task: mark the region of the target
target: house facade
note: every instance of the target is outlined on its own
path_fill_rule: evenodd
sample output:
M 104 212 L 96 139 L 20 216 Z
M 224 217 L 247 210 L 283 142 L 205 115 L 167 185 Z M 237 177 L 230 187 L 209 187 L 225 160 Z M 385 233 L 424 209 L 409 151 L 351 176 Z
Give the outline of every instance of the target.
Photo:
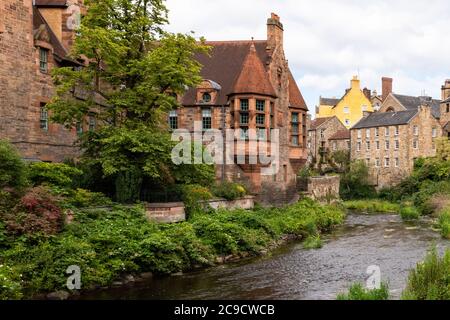
M 363 116 L 363 112 L 374 112 L 371 99 L 371 92 L 368 88 L 361 89 L 360 80 L 355 75 L 351 81 L 350 88 L 346 90 L 346 92 L 343 97 L 339 99 L 321 98 L 316 111 L 316 118 L 323 118 L 336 116 L 344 125 L 348 129 L 358 122 Z
M 72 158 L 77 155 L 78 149 L 73 145 L 77 138 L 77 130 L 69 130 L 60 125 L 49 122 L 49 115 L 46 106 L 54 94 L 54 88 L 51 76 L 51 70 L 56 67 L 63 66 L 79 66 L 78 62 L 70 60 L 67 56 L 74 40 L 77 14 L 83 10 L 82 0 L 1 0 L 0 6 L 0 139 L 6 139 L 15 145 L 25 159 L 32 161 L 62 161 L 67 158 Z M 89 123 L 79 125 L 88 128 Z
M 223 132 L 229 129 L 239 132 L 231 144 L 239 142 L 245 145 L 245 163 L 238 163 L 237 159 L 232 163 L 216 164 L 216 178 L 220 180 L 240 182 L 248 186 L 251 192 L 259 196 L 261 200 L 268 202 L 277 201 L 288 201 L 295 196 L 296 177 L 299 170 L 306 162 L 307 156 L 306 140 L 307 132 L 306 126 L 307 106 L 291 72 L 284 51 L 283 35 L 284 29 L 279 17 L 274 13 L 267 21 L 267 40 L 233 41 L 213 41 L 205 43 L 213 48 L 210 55 L 201 54 L 195 57 L 203 66 L 201 73 L 203 80 L 198 87 L 189 89 L 179 100 L 182 106 L 169 114 L 169 125 L 171 129 L 188 129 L 190 133 L 212 129 L 217 129 Z M 276 146 L 279 151 L 279 164 L 250 163 L 248 151 L 251 147 L 251 142 L 256 139 L 266 140 L 276 128 L 279 133 L 279 141 Z M 275 165 L 274 174 L 266 175 L 261 171 Z M 256 137 L 250 136 L 252 131 L 256 132 Z M 200 123 L 200 128 L 196 127 L 194 123 Z

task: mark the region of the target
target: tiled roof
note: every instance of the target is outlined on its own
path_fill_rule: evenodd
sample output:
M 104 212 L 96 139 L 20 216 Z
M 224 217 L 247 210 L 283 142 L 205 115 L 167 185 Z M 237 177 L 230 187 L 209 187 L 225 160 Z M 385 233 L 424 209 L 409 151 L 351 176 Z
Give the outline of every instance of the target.
M 35 0 L 35 4 L 36 6 L 55 7 L 63 7 L 67 6 L 67 0 Z
M 320 105 L 335 106 L 339 103 L 340 99 L 332 98 L 320 98 Z
M 322 118 L 317 118 L 311 121 L 310 130 L 314 130 L 318 128 L 320 126 L 326 122 L 330 120 L 335 117 L 326 117 Z
M 366 117 L 361 119 L 356 125 L 351 128 L 354 129 L 358 129 L 385 126 L 401 125 L 406 124 L 419 112 L 418 108 L 409 110 L 397 112 L 386 112 L 382 113 L 378 112 L 372 113 Z
M 332 136 L 328 139 L 331 140 L 346 140 L 350 139 L 350 130 L 346 130 L 341 130 L 337 132 Z
M 290 106 L 303 109 L 307 111 L 308 109 L 306 103 L 304 99 L 290 70 L 289 71 L 289 90 Z
M 426 97 L 421 97 L 409 96 L 405 95 L 393 94 L 396 99 L 408 110 L 412 110 L 416 109 L 425 102 L 431 103 L 430 104 L 432 108 L 432 113 L 435 118 L 440 118 L 440 102 L 439 100 L 433 99 Z
M 42 25 L 44 25 L 48 33 L 50 38 L 50 42 L 54 49 L 54 53 L 62 59 L 66 57 L 68 53 L 66 49 L 65 49 L 44 18 L 36 7 L 33 7 L 33 26 L 34 30 L 38 30 L 41 26 Z
M 261 94 L 269 96 L 276 97 L 276 94 L 271 83 L 267 72 L 256 51 L 255 45 L 252 43 L 250 47 L 234 86 L 229 94 L 247 94 L 251 93 L 256 94 Z

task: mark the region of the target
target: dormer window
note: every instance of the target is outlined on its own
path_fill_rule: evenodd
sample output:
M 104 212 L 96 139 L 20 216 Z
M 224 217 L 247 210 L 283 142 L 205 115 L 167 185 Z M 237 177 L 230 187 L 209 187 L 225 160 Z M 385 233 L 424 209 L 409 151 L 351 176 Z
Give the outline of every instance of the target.
M 40 48 L 39 51 L 40 72 L 47 73 L 48 71 L 48 49 Z
M 211 102 L 211 95 L 209 93 L 205 93 L 202 95 L 202 99 L 203 103 L 207 103 Z

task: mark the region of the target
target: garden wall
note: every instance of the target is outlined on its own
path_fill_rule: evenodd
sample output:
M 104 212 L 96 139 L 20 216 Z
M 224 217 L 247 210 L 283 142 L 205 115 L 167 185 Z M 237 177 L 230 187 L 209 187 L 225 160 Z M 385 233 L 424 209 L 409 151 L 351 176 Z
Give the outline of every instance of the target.
M 321 201 L 328 200 L 339 199 L 340 177 L 338 176 L 324 176 L 322 177 L 311 177 L 308 179 L 307 190 L 307 195 L 315 200 Z

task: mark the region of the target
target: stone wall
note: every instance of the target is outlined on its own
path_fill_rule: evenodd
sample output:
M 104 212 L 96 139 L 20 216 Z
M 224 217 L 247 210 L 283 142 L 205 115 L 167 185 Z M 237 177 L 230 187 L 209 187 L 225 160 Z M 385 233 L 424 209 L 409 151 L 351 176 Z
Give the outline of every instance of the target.
M 254 208 L 254 197 L 252 196 L 247 196 L 242 198 L 234 200 L 229 201 L 224 199 L 215 199 L 207 201 L 207 204 L 216 210 L 219 209 L 231 209 L 229 210 L 238 209 L 244 209 L 249 210 Z
M 340 176 L 325 176 L 323 177 L 310 177 L 308 180 L 308 195 L 315 200 L 321 201 L 326 200 L 340 199 L 339 193 L 340 181 Z

